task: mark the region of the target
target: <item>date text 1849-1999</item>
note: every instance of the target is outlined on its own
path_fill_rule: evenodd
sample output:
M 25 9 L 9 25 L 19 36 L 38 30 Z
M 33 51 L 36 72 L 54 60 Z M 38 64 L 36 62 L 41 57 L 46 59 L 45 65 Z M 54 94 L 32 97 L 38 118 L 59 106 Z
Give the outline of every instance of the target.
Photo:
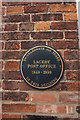
M 55 49 L 48 46 L 36 46 L 32 48 L 27 51 L 22 58 L 20 66 L 21 72 L 21 74 L 24 80 L 31 86 L 38 89 L 44 89 L 49 88 L 57 84 L 60 80 L 63 74 L 64 68 L 63 61 L 61 56 Z

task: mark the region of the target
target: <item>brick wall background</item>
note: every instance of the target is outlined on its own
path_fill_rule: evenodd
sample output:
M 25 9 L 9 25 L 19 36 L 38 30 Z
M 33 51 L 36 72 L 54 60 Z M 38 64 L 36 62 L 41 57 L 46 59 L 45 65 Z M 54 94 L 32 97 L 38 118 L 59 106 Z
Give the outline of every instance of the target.
M 30 119 L 28 115 L 35 115 L 40 119 L 42 120 L 46 118 L 44 117 L 39 118 L 38 116 L 53 116 L 55 118 L 53 119 L 62 118 L 77 118 L 78 120 L 78 114 L 76 111 L 76 107 L 78 106 L 79 98 L 78 100 L 79 82 L 79 58 L 78 51 L 79 53 L 78 42 L 78 27 L 77 18 L 76 3 L 38 3 L 16 2 L 18 3 L 12 2 L 10 3 L 4 2 L 2 4 L 2 16 L 3 14 L 2 21 L 3 25 L 2 26 L 2 39 L 0 43 L 0 55 L 2 50 L 2 59 L 0 62 L 2 69 L 0 72 L 2 72 L 2 80 L 0 80 L 0 86 L 2 89 L 2 97 L 3 103 L 2 108 L 3 114 L 3 118 L 17 118 L 22 120 L 23 118 L 28 120 L 29 119 Z M 48 45 L 55 48 L 56 49 L 60 52 L 64 60 L 65 66 L 65 70 L 64 75 L 62 79 L 58 85 L 47 90 L 41 91 L 43 90 L 36 90 L 26 84 L 22 79 L 20 73 L 20 61 L 23 55 L 26 51 L 28 49 L 36 45 Z M 35 117 L 34 116 L 31 118 L 35 119 Z

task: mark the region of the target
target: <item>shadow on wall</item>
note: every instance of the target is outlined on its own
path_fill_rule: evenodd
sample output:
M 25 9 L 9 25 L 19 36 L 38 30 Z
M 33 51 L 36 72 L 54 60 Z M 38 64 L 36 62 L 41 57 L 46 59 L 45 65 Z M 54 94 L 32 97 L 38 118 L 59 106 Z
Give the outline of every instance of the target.
M 55 117 L 43 116 L 39 116 L 31 115 L 28 115 L 24 116 L 23 120 L 80 120 L 77 118 L 59 118 Z M 3 118 L 2 120 L 14 120 L 14 118 L 6 118 L 8 119 Z M 20 118 L 16 118 L 15 120 L 20 120 Z

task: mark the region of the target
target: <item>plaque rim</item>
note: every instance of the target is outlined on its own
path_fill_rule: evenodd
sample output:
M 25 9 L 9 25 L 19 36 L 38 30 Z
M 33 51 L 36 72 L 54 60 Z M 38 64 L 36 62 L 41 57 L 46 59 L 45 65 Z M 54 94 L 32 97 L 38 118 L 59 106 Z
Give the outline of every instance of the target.
M 62 57 L 60 53 L 54 48 L 47 45 L 36 45 L 38 46 L 34 46 L 29 49 L 27 49 L 27 50 L 22 57 L 20 63 L 20 72 L 23 79 L 29 86 L 35 88 L 36 89 L 43 90 L 53 87 L 58 84 L 61 79 L 62 78 L 64 73 L 64 67 L 65 69 L 64 64 L 64 62 Z M 33 49 L 38 48 L 39 47 L 45 47 L 50 49 L 56 52 L 60 59 L 62 67 L 61 72 L 58 79 L 56 80 L 57 81 L 52 84 L 46 87 L 38 87 L 33 85 L 27 81 L 23 74 L 22 69 L 22 64 L 23 60 L 26 55 L 27 54 Z

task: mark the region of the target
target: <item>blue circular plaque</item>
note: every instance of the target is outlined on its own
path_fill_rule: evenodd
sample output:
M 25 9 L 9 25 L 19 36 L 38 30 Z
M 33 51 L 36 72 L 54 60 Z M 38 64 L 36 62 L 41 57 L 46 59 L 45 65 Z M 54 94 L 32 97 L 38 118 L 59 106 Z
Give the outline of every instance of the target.
M 48 46 L 40 45 L 41 46 L 36 46 L 32 48 L 27 51 L 26 52 L 23 56 L 21 62 L 20 66 L 21 74 L 26 83 L 27 83 L 31 86 L 38 89 L 44 89 L 49 88 L 55 85 L 59 82 L 62 77 L 64 70 L 64 65 L 63 60 L 60 54 L 55 49 Z

